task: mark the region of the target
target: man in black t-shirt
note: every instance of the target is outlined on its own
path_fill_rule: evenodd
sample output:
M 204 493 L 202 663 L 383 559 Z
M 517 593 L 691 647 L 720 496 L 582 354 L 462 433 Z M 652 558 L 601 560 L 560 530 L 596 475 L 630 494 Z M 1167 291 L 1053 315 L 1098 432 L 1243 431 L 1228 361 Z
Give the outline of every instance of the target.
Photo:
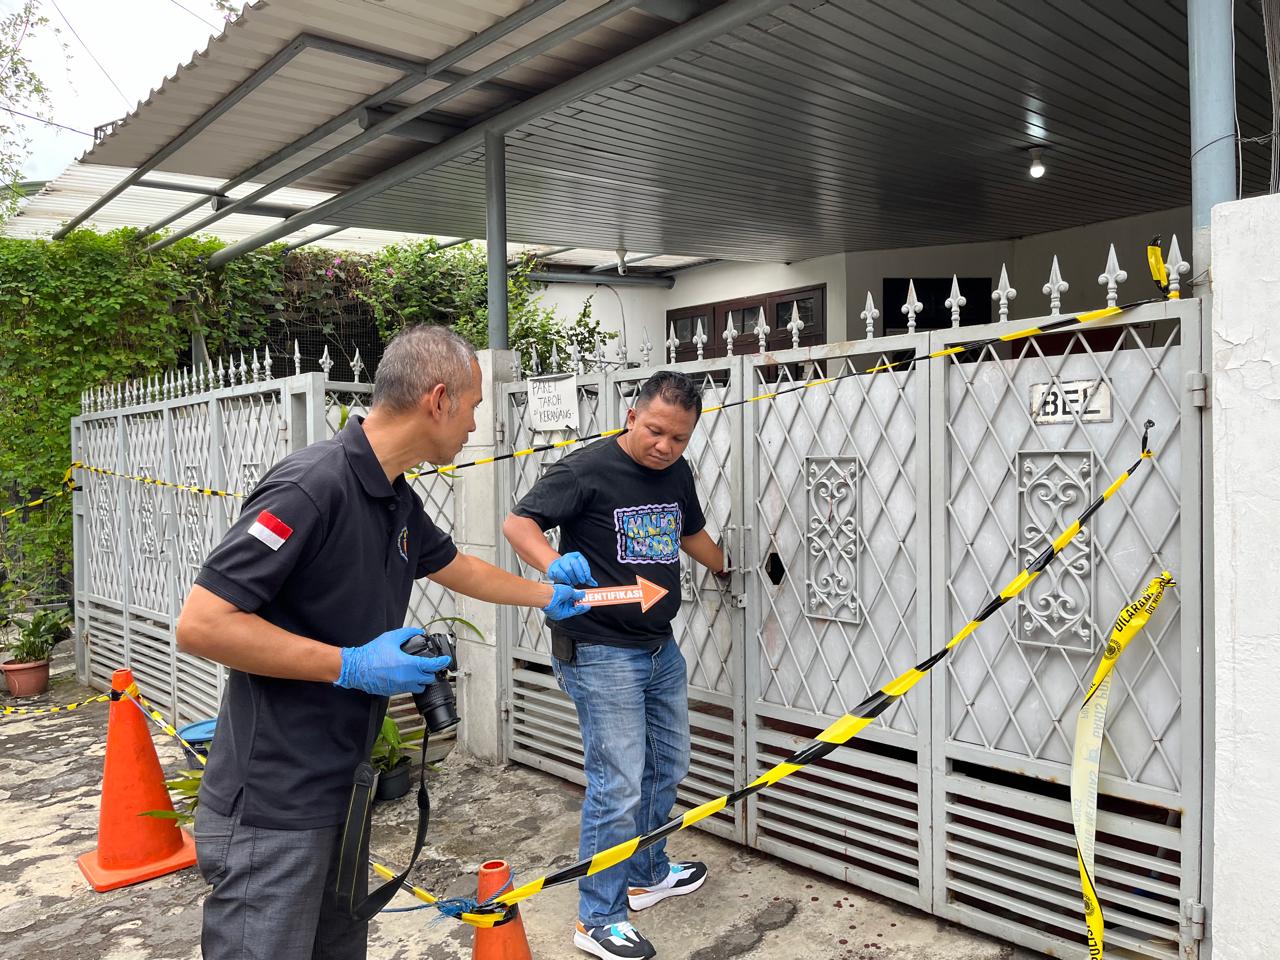
M 523 561 L 548 574 L 554 582 L 575 586 L 634 586 L 640 578 L 666 591 L 651 607 L 636 603 L 596 607 L 576 619 L 552 624 L 553 668 L 561 686 L 575 702 L 583 741 L 587 787 L 580 834 L 580 856 L 584 858 L 656 828 L 669 819 L 678 785 L 688 771 L 690 746 L 686 665 L 670 628 L 680 604 L 680 550 L 719 574 L 725 573 L 725 553 L 709 538 L 690 467 L 682 456 L 701 411 L 701 395 L 689 377 L 664 370 L 644 383 L 622 435 L 596 442 L 552 465 L 506 519 L 504 533 Z M 662 841 L 614 867 L 580 881 L 580 908 L 573 943 L 596 957 L 642 960 L 655 956 L 654 948 L 628 921 L 628 913 L 698 889 L 707 877 L 704 863 L 670 863 Z M 561 553 L 550 547 L 544 531 L 559 526 Z
M 340 829 L 347 816 L 356 766 L 368 758 L 391 694 L 423 691 L 449 659 L 411 656 L 400 645 L 423 630 L 404 625 L 413 580 L 426 576 L 452 591 L 490 602 L 541 607 L 553 620 L 582 613 L 581 592 L 567 586 L 530 582 L 463 553 L 433 524 L 402 472 L 420 463 L 450 464 L 475 426 L 474 411 L 482 400 L 480 371 L 470 345 L 446 328 L 408 328 L 388 344 L 375 379 L 372 408 L 367 418 L 352 417 L 336 438 L 308 446 L 276 464 L 246 499 L 240 518 L 204 562 L 175 628 L 178 649 L 231 667 L 201 788 L 194 831 L 200 872 L 212 887 L 203 907 L 202 956 L 207 960 L 243 960 L 249 956 L 285 960 L 362 960 L 366 953 L 367 923 L 354 920 L 335 892 Z

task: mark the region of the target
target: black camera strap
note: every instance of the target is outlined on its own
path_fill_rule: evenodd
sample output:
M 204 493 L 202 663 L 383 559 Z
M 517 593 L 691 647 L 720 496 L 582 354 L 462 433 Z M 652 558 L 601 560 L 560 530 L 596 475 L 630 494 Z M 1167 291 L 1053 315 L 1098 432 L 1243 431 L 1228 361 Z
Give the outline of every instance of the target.
M 424 727 L 417 799 L 418 821 L 414 847 L 408 863 L 403 872 L 366 895 L 373 796 L 376 774 L 370 762 L 364 761 L 356 767 L 348 812 L 339 849 L 336 892 L 352 919 L 365 922 L 386 907 L 407 879 L 424 846 L 429 824 L 430 802 L 425 780 L 428 744 L 428 730 Z

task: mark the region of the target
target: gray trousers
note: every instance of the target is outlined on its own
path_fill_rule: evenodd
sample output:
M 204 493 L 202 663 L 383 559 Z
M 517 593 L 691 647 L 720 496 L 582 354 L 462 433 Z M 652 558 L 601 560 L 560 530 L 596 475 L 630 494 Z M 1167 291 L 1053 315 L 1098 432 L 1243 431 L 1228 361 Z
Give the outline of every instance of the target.
M 277 830 L 241 824 L 239 803 L 228 818 L 202 805 L 197 808 L 195 827 L 198 869 L 212 888 L 204 904 L 201 944 L 204 960 L 365 960 L 369 924 L 351 920 L 334 896 L 337 854 L 342 826 L 303 830 Z

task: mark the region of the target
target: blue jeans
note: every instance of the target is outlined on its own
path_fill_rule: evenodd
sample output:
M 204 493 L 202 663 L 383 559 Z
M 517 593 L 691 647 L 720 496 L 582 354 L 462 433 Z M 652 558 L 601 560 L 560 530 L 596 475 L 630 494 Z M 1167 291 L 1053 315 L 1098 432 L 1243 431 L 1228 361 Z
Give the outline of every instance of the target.
M 677 786 L 688 772 L 690 755 L 686 663 L 673 638 L 653 652 L 603 645 L 578 645 L 573 663 L 552 659 L 558 682 L 575 703 L 584 746 L 584 763 L 587 782 L 580 832 L 581 859 L 659 827 L 670 818 Z M 589 928 L 625 921 L 628 915 L 627 887 L 653 885 L 668 877 L 669 867 L 664 840 L 609 869 L 580 881 L 579 920 Z

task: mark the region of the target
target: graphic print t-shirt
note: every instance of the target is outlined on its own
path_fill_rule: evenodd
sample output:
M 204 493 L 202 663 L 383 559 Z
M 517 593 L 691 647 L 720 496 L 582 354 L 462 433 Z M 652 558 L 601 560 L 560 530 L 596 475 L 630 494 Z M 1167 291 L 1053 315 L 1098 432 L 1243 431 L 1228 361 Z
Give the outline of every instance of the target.
M 681 538 L 701 531 L 705 525 L 689 464 L 682 458 L 664 470 L 652 470 L 634 462 L 613 437 L 595 442 L 554 464 L 513 510 L 515 514 L 534 520 L 544 530 L 560 527 L 559 553 L 580 552 L 588 560 L 594 577 L 601 586 L 633 586 L 638 576 L 667 590 L 667 595 L 644 613 L 638 603 L 595 608 L 581 616 L 552 624 L 579 642 L 655 648 L 671 636 L 670 623 L 680 606 L 679 559 Z

